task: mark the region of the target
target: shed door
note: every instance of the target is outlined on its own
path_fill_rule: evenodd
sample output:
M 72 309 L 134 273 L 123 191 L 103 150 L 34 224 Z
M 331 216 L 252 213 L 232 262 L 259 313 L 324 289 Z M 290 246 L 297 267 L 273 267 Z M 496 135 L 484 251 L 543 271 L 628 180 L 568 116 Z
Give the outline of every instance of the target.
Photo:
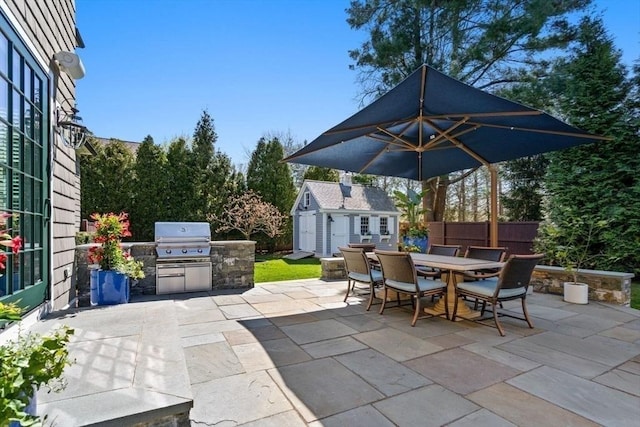
M 315 215 L 309 212 L 305 212 L 300 214 L 300 248 L 302 251 L 313 252 L 315 253 L 316 247 L 316 232 L 315 228 L 316 226 Z
M 333 221 L 331 224 L 331 253 L 335 253 L 339 252 L 339 247 L 346 247 L 349 242 L 349 217 L 345 215 L 340 215 L 332 214 Z

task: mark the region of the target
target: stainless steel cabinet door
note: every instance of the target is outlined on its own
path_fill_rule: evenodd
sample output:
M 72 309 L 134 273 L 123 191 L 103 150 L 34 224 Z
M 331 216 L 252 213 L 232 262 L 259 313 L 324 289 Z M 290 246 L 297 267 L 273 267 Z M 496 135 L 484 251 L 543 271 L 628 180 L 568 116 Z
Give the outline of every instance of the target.
M 202 263 L 200 264 L 190 264 L 185 270 L 185 289 L 187 292 L 196 291 L 206 291 L 211 290 L 212 275 L 211 264 L 209 263 Z
M 185 291 L 185 272 L 184 267 L 180 266 L 172 267 L 164 266 L 162 267 L 157 267 L 156 274 L 156 288 L 157 294 L 177 293 Z

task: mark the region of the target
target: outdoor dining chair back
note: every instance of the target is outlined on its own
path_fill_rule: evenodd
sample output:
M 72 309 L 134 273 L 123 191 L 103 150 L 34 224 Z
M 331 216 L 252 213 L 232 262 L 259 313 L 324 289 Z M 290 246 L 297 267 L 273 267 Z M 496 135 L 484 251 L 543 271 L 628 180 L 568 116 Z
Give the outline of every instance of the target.
M 497 277 L 478 281 L 457 283 L 456 288 L 456 296 L 474 298 L 482 302 L 481 316 L 483 317 L 487 303 L 491 304 L 495 324 L 501 336 L 505 335 L 504 330 L 498 319 L 499 315 L 511 317 L 526 321 L 529 327 L 533 329 L 533 325 L 529 317 L 526 306 L 526 297 L 533 270 L 537 264 L 544 256 L 542 253 L 533 255 L 513 255 L 509 258 Z M 515 316 L 504 312 L 498 314 L 497 307 L 501 302 L 516 299 L 521 299 L 523 313 L 524 317 Z M 457 297 L 454 304 L 453 321 L 456 317 L 459 299 Z M 487 319 L 473 319 L 479 321 Z
M 445 307 L 447 307 L 446 300 L 446 284 L 439 280 L 429 280 L 418 276 L 410 254 L 406 252 L 400 252 L 376 250 L 375 253 L 380 263 L 383 277 L 384 291 L 380 314 L 383 314 L 388 297 L 388 291 L 393 289 L 398 295 L 398 306 L 401 306 L 400 295 L 402 294 L 407 295 L 411 298 L 414 309 L 414 315 L 411 324 L 414 327 L 418 319 L 423 312 L 421 304 L 421 298 L 428 296 L 445 296 Z M 429 315 L 424 317 L 433 317 Z M 446 314 L 448 318 L 448 310 Z
M 458 256 L 461 246 L 459 245 L 445 245 L 431 244 L 427 252 L 428 254 L 448 256 Z M 439 269 L 427 267 L 417 267 L 417 272 L 419 276 L 433 278 L 440 278 L 442 273 Z
M 382 273 L 378 270 L 372 268 L 369 259 L 366 254 L 364 248 L 358 248 L 338 247 L 342 255 L 344 260 L 348 283 L 347 291 L 344 299 L 345 303 L 351 292 L 355 294 L 356 288 L 356 283 L 366 284 L 369 289 L 369 300 L 366 310 L 368 311 L 372 305 L 375 294 L 375 288 L 382 286 Z
M 480 259 L 489 261 L 504 262 L 507 252 L 507 247 L 494 247 L 472 246 L 468 246 L 464 256 L 466 258 Z M 500 269 L 486 269 L 481 270 L 465 272 L 464 279 L 467 280 L 476 280 L 499 276 L 500 272 Z
M 350 248 L 362 248 L 367 253 L 372 253 L 375 251 L 376 247 L 375 243 L 349 243 L 348 246 Z M 373 258 L 369 258 L 369 260 L 371 268 L 375 269 L 376 270 L 380 270 L 378 261 L 377 260 Z
M 434 244 L 430 245 L 427 253 L 435 255 L 452 256 L 458 256 L 461 246 L 459 245 L 445 245 Z

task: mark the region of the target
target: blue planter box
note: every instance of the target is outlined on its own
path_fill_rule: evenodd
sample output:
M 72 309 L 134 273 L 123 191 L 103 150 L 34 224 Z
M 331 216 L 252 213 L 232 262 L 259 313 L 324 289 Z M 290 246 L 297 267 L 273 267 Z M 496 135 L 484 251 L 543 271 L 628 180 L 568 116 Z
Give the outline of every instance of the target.
M 90 299 L 91 305 L 110 305 L 128 303 L 130 294 L 129 287 L 129 276 L 115 271 L 90 270 Z
M 427 252 L 428 244 L 428 237 L 413 237 L 403 236 L 403 245 L 408 246 L 415 246 L 419 248 L 421 253 L 425 253 Z

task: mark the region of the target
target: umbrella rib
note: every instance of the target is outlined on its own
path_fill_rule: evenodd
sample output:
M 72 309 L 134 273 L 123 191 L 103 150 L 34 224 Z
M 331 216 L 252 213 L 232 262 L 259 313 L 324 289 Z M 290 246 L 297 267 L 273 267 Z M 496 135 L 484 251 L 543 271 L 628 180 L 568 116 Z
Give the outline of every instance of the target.
M 444 142 L 443 139 L 447 140 L 447 135 L 460 126 L 467 122 L 468 118 L 464 118 L 464 119 L 455 123 L 447 129 L 445 131 L 441 131 L 433 121 L 426 119 L 423 120 L 428 123 L 431 127 L 437 131 L 439 135 L 433 139 L 424 146 L 424 150 L 428 150 L 435 146 L 439 145 L 442 142 Z M 453 137 L 461 135 L 461 133 Z
M 489 166 L 490 162 L 485 159 L 474 151 L 470 149 L 463 143 L 457 139 L 460 136 L 469 132 L 476 130 L 479 126 L 467 129 L 459 133 L 454 136 L 449 135 L 449 132 L 465 122 L 463 121 L 458 122 L 451 127 L 446 130 L 439 129 L 434 123 L 430 125 L 444 138 L 451 142 L 454 146 L 463 151 L 483 165 Z
M 611 140 L 614 138 L 594 135 L 583 133 L 575 133 L 563 131 L 557 131 L 529 128 L 517 127 L 504 125 L 490 124 L 481 123 L 473 122 L 468 122 L 468 124 L 473 125 L 477 127 L 488 127 L 501 129 L 505 129 L 537 133 L 557 135 L 591 139 L 606 140 Z
M 381 150 L 366 163 L 366 164 L 357 172 L 362 174 L 385 150 L 387 148 L 384 148 Z
M 369 128 L 374 127 L 378 128 L 378 127 L 391 125 L 408 121 L 412 121 L 415 119 L 409 118 L 400 118 L 378 123 L 371 123 L 352 127 L 344 128 L 333 130 L 328 130 L 321 135 L 330 135 L 360 130 Z
M 391 141 L 387 141 L 383 139 L 372 134 L 367 135 L 368 137 L 382 141 L 384 141 L 390 144 L 398 146 L 403 146 L 413 151 L 415 150 L 415 146 L 409 142 L 403 139 L 404 134 L 415 120 L 410 121 L 406 126 L 397 136 L 384 128 L 378 127 L 377 128 L 378 131 L 387 135 L 394 139 Z M 401 142 L 403 144 L 396 144 L 395 142 L 396 140 Z
M 544 114 L 544 112 L 536 110 L 531 110 L 529 111 L 519 111 L 497 112 L 473 113 L 459 113 L 437 114 L 433 115 L 425 116 L 425 118 L 432 119 L 442 119 L 465 118 L 471 118 L 494 117 L 523 116 L 540 115 Z

